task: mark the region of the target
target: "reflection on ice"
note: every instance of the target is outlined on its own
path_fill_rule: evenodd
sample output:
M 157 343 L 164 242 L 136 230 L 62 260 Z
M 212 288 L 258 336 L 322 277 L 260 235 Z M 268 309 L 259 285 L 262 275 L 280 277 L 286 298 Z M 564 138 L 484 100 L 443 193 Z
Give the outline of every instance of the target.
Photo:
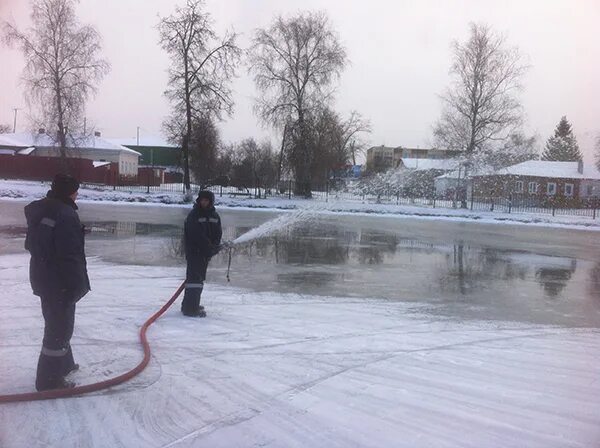
M 394 300 L 430 302 L 443 305 L 438 311 L 467 318 L 507 319 L 570 325 L 600 325 L 600 290 L 590 285 L 598 281 L 598 267 L 586 260 L 526 251 L 510 246 L 510 240 L 504 248 L 488 247 L 486 242 L 451 238 L 447 241 L 413 237 L 403 230 L 345 226 L 336 221 L 326 219 L 309 225 L 295 225 L 236 248 L 233 263 L 233 284 L 258 290 L 270 290 L 308 294 L 362 297 L 380 297 Z M 161 265 L 181 265 L 183 254 L 181 248 L 181 227 L 174 225 L 94 222 L 90 239 L 91 251 L 113 262 Z M 224 281 L 225 254 L 214 258 L 209 275 L 209 281 Z M 225 220 L 224 238 L 232 240 L 247 233 L 252 225 L 231 225 Z M 111 244 L 115 238 L 120 240 L 118 245 Z
M 511 234 L 510 227 L 427 222 L 415 220 L 392 220 L 335 216 L 299 223 L 236 248 L 232 268 L 232 285 L 257 290 L 361 298 L 370 297 L 435 304 L 435 312 L 461 318 L 498 319 L 578 326 L 600 326 L 600 261 L 592 234 L 551 231 L 540 233 L 520 227 Z M 84 222 L 92 232 L 88 236 L 88 254 L 109 262 L 152 266 L 183 266 L 181 238 L 184 214 L 158 208 L 146 223 L 135 220 L 105 221 L 103 213 L 84 215 Z M 233 240 L 277 215 L 271 213 L 227 210 L 223 212 L 224 239 Z M 22 229 L 13 227 L 0 233 L 0 250 L 16 253 L 22 251 Z M 208 280 L 212 282 L 225 282 L 227 253 L 213 258 Z

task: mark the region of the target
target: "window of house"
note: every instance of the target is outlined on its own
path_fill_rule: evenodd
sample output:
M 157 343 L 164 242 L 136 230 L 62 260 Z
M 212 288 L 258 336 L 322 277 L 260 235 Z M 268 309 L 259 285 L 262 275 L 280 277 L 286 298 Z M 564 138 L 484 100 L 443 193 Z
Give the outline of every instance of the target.
M 591 185 L 587 185 L 587 189 L 586 196 L 592 196 L 593 194 L 593 186 Z
M 557 184 L 553 182 L 549 182 L 547 185 L 547 195 L 554 195 L 556 194 Z
M 516 193 L 521 193 L 523 192 L 523 188 L 524 184 L 523 181 L 516 181 L 515 190 Z
M 529 182 L 528 187 L 528 192 L 531 194 L 536 194 L 538 191 L 538 183 L 536 182 Z
M 566 183 L 564 189 L 565 187 L 564 193 L 565 191 L 565 196 L 569 196 L 569 197 L 573 196 L 574 188 L 574 184 L 568 183 Z

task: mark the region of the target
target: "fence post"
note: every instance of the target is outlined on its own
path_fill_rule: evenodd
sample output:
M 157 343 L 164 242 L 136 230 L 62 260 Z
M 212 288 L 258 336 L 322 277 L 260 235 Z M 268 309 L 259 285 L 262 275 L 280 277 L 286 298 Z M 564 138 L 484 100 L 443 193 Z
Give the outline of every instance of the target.
M 508 202 L 508 213 L 510 214 L 512 210 L 512 201 L 509 197 Z
M 434 195 L 433 200 L 433 208 L 436 208 L 436 198 Z
M 473 194 L 471 194 L 470 208 L 471 212 L 473 210 L 474 200 Z
M 493 212 L 494 210 L 494 198 L 491 198 L 491 207 L 490 211 Z
M 596 208 L 594 208 L 593 211 L 593 219 L 596 219 Z
M 326 202 L 328 202 L 329 190 L 329 180 L 327 180 L 326 185 Z
M 223 193 L 223 187 L 221 184 L 220 189 L 220 197 L 222 197 Z
M 555 214 L 555 204 L 552 204 L 552 215 L 554 218 Z
M 291 201 L 292 193 L 292 180 L 289 180 L 288 193 L 288 199 L 290 199 Z
M 399 204 L 399 200 L 400 194 L 398 191 L 396 194 L 396 202 L 397 206 Z

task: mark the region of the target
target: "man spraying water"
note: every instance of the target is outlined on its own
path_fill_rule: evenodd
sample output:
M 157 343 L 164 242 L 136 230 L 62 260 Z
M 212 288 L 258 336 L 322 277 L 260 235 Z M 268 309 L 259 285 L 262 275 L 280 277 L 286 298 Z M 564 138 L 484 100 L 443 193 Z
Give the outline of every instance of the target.
M 193 209 L 186 218 L 184 229 L 184 242 L 187 264 L 185 292 L 181 310 L 184 315 L 192 317 L 206 317 L 206 312 L 200 302 L 208 265 L 211 258 L 219 252 L 222 235 L 221 219 L 214 207 L 214 194 L 209 191 L 200 191 Z
M 259 226 L 240 236 L 233 241 L 221 243 L 222 234 L 221 219 L 214 207 L 214 194 L 209 191 L 201 191 L 192 210 L 185 221 L 184 232 L 184 238 L 187 267 L 184 298 L 181 309 L 184 315 L 194 317 L 206 317 L 205 308 L 199 304 L 204 285 L 208 265 L 211 258 L 223 249 L 229 248 L 229 264 L 227 272 L 227 278 L 229 281 L 229 270 L 231 266 L 231 252 L 235 246 L 247 243 L 271 234 L 275 234 L 300 222 L 306 222 L 315 219 L 317 215 L 316 210 L 301 210 L 284 214 Z

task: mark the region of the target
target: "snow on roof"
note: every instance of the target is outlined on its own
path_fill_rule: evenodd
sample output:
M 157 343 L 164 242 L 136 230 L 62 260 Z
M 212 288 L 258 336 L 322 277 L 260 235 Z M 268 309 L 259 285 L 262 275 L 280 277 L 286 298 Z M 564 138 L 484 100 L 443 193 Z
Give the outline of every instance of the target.
M 401 160 L 404 167 L 420 171 L 423 170 L 430 170 L 434 169 L 439 170 L 451 170 L 456 169 L 460 161 L 453 159 L 437 159 L 415 158 L 402 158 Z
M 0 134 L 0 147 L 12 147 L 16 148 L 19 147 L 23 148 L 31 146 L 27 142 L 20 138 L 20 134 L 15 134 L 12 133 L 8 134 Z
M 14 150 L 6 149 L 0 149 L 0 154 L 5 155 L 14 155 Z
M 33 152 L 34 152 L 36 148 L 34 147 L 30 147 L 17 151 L 19 155 L 29 155 Z
M 467 176 L 471 177 L 472 176 L 480 176 L 488 174 L 493 174 L 494 170 L 491 166 L 480 166 L 475 169 L 471 167 L 467 171 Z M 459 174 L 459 169 L 455 169 L 451 171 L 436 177 L 436 179 L 458 179 L 460 173 L 460 178 L 465 178 L 465 171 L 462 167 Z
M 93 161 L 93 167 L 95 168 L 104 166 L 112 164 L 110 163 L 112 162 L 102 161 Z
M 583 171 L 581 174 L 578 170 L 579 162 L 544 161 L 538 160 L 531 160 L 497 170 L 494 174 L 539 177 L 559 178 L 582 179 L 591 179 L 600 180 L 600 172 L 595 166 L 583 163 Z
M 25 148 L 34 147 L 58 147 L 57 143 L 52 137 L 45 133 L 44 134 L 32 132 L 19 132 L 21 133 L 0 134 L 0 146 L 9 147 Z M 67 139 L 67 148 L 93 149 L 97 149 L 126 152 L 141 155 L 138 152 L 112 142 L 106 139 L 92 135 L 74 139 Z
M 162 137 L 157 136 L 153 135 L 144 135 L 139 137 L 139 145 L 137 137 L 115 138 L 107 139 L 116 144 L 131 147 L 139 146 L 144 147 L 159 147 L 176 149 L 180 149 L 179 146 L 171 144 L 167 140 Z

